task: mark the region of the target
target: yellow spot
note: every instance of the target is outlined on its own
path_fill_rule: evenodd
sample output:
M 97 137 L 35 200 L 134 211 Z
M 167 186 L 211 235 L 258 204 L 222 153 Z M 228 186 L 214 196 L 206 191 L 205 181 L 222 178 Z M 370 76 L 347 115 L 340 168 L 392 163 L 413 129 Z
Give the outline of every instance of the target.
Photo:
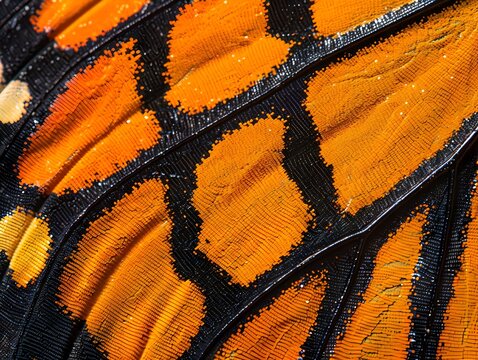
M 26 108 L 31 100 L 30 92 L 27 83 L 17 80 L 13 80 L 0 90 L 0 122 L 5 123 L 14 123 L 20 120 L 26 111 Z
M 250 122 L 233 132 L 224 136 L 224 139 L 213 147 L 209 155 L 197 169 L 197 187 L 193 196 L 193 202 L 200 215 L 202 222 L 198 248 L 231 275 L 234 281 L 246 286 L 259 275 L 270 269 L 289 253 L 293 247 L 299 244 L 312 216 L 308 207 L 303 201 L 297 185 L 290 180 L 282 165 L 285 127 L 282 121 L 269 116 L 254 124 Z
M 12 277 L 18 286 L 22 287 L 26 287 L 30 282 L 34 282 L 42 271 L 49 256 L 50 246 L 52 240 L 49 235 L 49 228 L 46 221 L 29 214 L 22 209 L 19 208 L 10 215 L 3 217 L 0 221 L 0 251 L 4 251 L 6 255 L 10 260 L 9 268 L 12 270 Z
M 300 286 L 301 281 L 295 283 L 281 295 L 268 307 L 263 309 L 246 324 L 243 330 L 238 331 L 227 340 L 215 356 L 216 359 L 240 359 L 244 360 L 263 359 L 298 359 L 302 345 L 308 339 L 310 329 L 315 323 L 325 292 L 325 275 L 313 275 L 304 286 Z
M 196 0 L 192 4 L 184 5 L 169 34 L 169 46 L 170 50 L 169 61 L 166 65 L 167 71 L 167 81 L 171 88 L 166 94 L 166 98 L 172 105 L 190 113 L 195 113 L 208 109 L 225 100 L 232 98 L 248 88 L 263 77 L 269 74 L 287 58 L 290 45 L 279 39 L 268 34 L 266 11 L 262 0 L 230 0 L 226 2 L 222 0 Z
M 339 206 L 353 214 L 363 207 L 386 195 L 397 183 L 418 168 L 423 161 L 432 157 L 445 146 L 454 132 L 460 128 L 464 119 L 470 117 L 478 108 L 478 59 L 475 55 L 478 38 L 478 3 L 470 1 L 466 1 L 431 17 L 428 21 L 410 26 L 400 33 L 376 45 L 361 51 L 354 57 L 344 60 L 318 72 L 308 85 L 306 105 L 320 133 L 320 150 L 326 163 L 332 165 L 334 183 L 337 190 Z
M 375 265 L 370 282 L 363 296 L 363 302 L 359 304 L 348 325 L 343 338 L 337 340 L 333 357 L 340 359 L 350 358 L 357 359 L 407 359 L 407 350 L 409 346 L 409 334 L 411 325 L 410 296 L 413 290 L 412 277 L 415 272 L 422 246 L 423 228 L 426 222 L 426 215 L 419 213 L 409 219 L 397 230 L 396 234 L 392 234 L 380 250 L 375 259 Z

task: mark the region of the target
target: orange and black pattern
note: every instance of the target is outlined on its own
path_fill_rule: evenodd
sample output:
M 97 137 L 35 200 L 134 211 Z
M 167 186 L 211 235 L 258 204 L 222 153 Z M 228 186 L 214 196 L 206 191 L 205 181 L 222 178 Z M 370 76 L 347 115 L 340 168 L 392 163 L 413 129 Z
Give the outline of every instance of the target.
M 0 3 L 0 359 L 436 359 L 474 359 L 478 351 L 478 153 L 475 141 L 478 123 L 478 0 L 8 0 Z

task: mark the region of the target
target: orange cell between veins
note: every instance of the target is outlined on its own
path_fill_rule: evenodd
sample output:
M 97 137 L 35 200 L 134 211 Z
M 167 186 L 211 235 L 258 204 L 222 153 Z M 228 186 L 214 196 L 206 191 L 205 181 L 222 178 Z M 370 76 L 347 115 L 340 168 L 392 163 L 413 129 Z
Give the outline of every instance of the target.
M 406 359 L 409 346 L 409 336 L 412 316 L 409 297 L 413 291 L 412 276 L 416 271 L 422 247 L 423 228 L 426 223 L 426 214 L 418 213 L 408 220 L 393 234 L 389 238 L 379 251 L 375 259 L 375 265 L 370 282 L 363 296 L 363 302 L 358 305 L 347 326 L 343 338 L 337 339 L 333 357 L 340 359 L 350 358 L 357 359 Z
M 62 48 L 66 49 L 71 48 L 76 51 L 82 46 L 86 44 L 88 40 L 95 40 L 109 31 L 141 10 L 145 5 L 149 3 L 149 0 L 104 0 L 100 1 L 96 0 L 45 0 L 36 14 L 32 16 L 31 21 L 36 31 L 40 32 L 44 31 L 54 38 L 58 45 Z
M 112 51 L 107 51 L 92 64 L 78 73 L 67 83 L 67 90 L 56 99 L 50 109 L 50 114 L 39 128 L 29 139 L 29 144 L 19 159 L 19 177 L 24 184 L 38 186 L 42 191 L 62 194 L 69 190 L 75 192 L 91 185 L 95 181 L 103 180 L 123 168 L 141 152 L 155 145 L 159 138 L 160 127 L 154 113 L 149 110 L 138 110 L 141 106 L 141 98 L 138 94 L 136 76 L 141 67 L 138 63 L 141 54 L 133 49 L 134 40 L 122 44 L 120 48 Z
M 267 33 L 267 16 L 263 0 L 196 0 L 191 4 L 185 5 L 172 25 L 172 29 L 169 34 L 169 42 L 170 53 L 166 68 L 167 81 L 171 88 L 164 96 L 172 105 L 190 113 L 196 113 L 212 107 L 243 92 L 264 76 L 270 73 L 287 58 L 290 45 Z
M 171 254 L 170 237 L 173 224 L 169 216 L 164 198 L 166 189 L 160 180 L 152 179 L 140 184 L 114 204 L 110 210 L 105 210 L 100 218 L 92 222 L 69 259 L 60 278 L 59 305 L 76 318 L 85 319 L 88 331 L 101 342 L 100 348 L 108 353 L 110 359 L 178 359 L 190 345 L 190 339 L 197 334 L 205 313 L 203 295 L 197 286 L 189 280 L 181 280 L 173 268 L 173 258 Z
M 312 16 L 317 32 L 321 35 L 326 36 L 333 35 L 337 33 L 343 33 L 367 22 L 369 22 L 399 7 L 408 3 L 413 2 L 413 0 L 315 0 L 311 6 Z
M 334 183 L 337 190 L 339 207 L 353 214 L 387 194 L 399 181 L 413 173 L 423 161 L 433 156 L 446 145 L 453 133 L 459 129 L 464 121 L 478 110 L 478 58 L 475 53 L 478 42 L 478 3 L 471 1 L 465 1 L 431 17 L 425 22 L 413 25 L 376 45 L 358 52 L 355 56 L 341 61 L 317 73 L 309 83 L 305 105 L 320 133 L 320 151 L 326 163 L 332 165 Z
M 478 268 L 478 192 L 476 186 L 478 179 L 478 173 L 475 182 L 472 196 L 471 207 L 469 213 L 470 221 L 467 225 L 466 229 L 463 233 L 466 238 L 463 244 L 463 252 L 460 258 L 461 266 L 459 271 L 456 275 L 453 284 L 453 295 L 449 302 L 444 318 L 444 328 L 441 334 L 438 349 L 438 357 L 441 359 L 471 359 L 475 358 L 478 350 L 478 301 L 477 297 L 478 289 L 478 277 L 476 271 Z
M 300 243 L 308 223 L 312 218 L 311 210 L 303 201 L 298 187 L 288 176 L 282 165 L 285 127 L 282 121 L 269 116 L 254 123 L 248 122 L 233 132 L 225 135 L 222 141 L 214 145 L 208 156 L 196 169 L 197 179 L 197 188 L 193 195 L 193 202 L 202 220 L 198 249 L 206 254 L 208 258 L 220 266 L 231 275 L 233 281 L 246 286 L 259 275 L 270 269 L 292 250 L 292 248 Z
M 9 260 L 9 266 L 12 278 L 18 287 L 25 287 L 30 283 L 34 283 L 43 269 L 49 256 L 50 246 L 52 240 L 49 234 L 49 227 L 47 221 L 36 217 L 24 209 L 18 208 L 9 215 L 7 215 L 0 220 L 0 251 L 3 251 Z
M 314 274 L 304 282 L 301 280 L 293 284 L 268 307 L 263 309 L 246 324 L 242 330 L 238 331 L 227 340 L 216 354 L 215 359 L 241 359 L 245 360 L 264 359 L 299 359 L 301 347 L 308 337 L 310 329 L 314 325 L 325 294 L 326 286 L 325 272 L 318 274 Z

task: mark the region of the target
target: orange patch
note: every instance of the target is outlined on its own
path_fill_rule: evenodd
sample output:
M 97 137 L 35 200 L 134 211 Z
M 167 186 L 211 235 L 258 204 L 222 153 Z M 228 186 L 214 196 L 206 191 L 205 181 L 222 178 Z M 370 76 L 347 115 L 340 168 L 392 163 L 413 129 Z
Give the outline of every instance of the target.
M 324 274 L 320 276 L 316 275 L 310 278 L 306 285 L 300 288 L 301 280 L 295 283 L 281 295 L 268 307 L 263 309 L 246 324 L 244 328 L 232 335 L 224 344 L 216 355 L 215 359 L 298 359 L 302 345 L 308 338 L 310 329 L 315 323 L 326 289 Z
M 103 35 L 141 10 L 145 5 L 149 3 L 149 0 L 84 0 L 80 1 L 74 0 L 45 0 L 37 12 L 30 20 L 37 32 L 45 32 L 55 39 L 59 46 L 64 49 L 71 48 L 76 51 L 90 40 L 95 41 L 98 37 Z
M 411 323 L 410 296 L 413 290 L 412 279 L 413 275 L 416 271 L 418 260 L 422 246 L 423 227 L 426 222 L 426 215 L 419 213 L 402 225 L 395 234 L 390 236 L 375 258 L 375 265 L 369 285 L 363 296 L 363 302 L 359 304 L 346 329 L 343 338 L 337 339 L 333 357 L 341 359 L 345 358 L 364 359 L 407 359 L 407 350 L 409 346 L 409 335 Z
M 42 271 L 49 256 L 50 246 L 52 240 L 49 234 L 49 227 L 46 221 L 29 214 L 19 208 L 10 215 L 3 217 L 0 221 L 0 251 L 4 251 L 6 255 L 10 260 L 9 267 L 12 271 L 12 277 L 18 287 L 26 287 L 30 282 L 34 282 Z
M 76 191 L 91 185 L 93 181 L 101 181 L 123 168 L 141 152 L 155 145 L 158 141 L 160 128 L 154 113 L 150 110 L 138 111 L 141 105 L 141 100 L 136 90 L 137 85 L 136 76 L 141 67 L 137 63 L 140 58 L 139 52 L 133 50 L 134 41 L 132 39 L 115 52 L 108 51 L 96 60 L 94 64 L 80 72 L 68 82 L 66 92 L 58 96 L 50 109 L 50 115 L 29 140 L 31 144 L 24 152 L 19 161 L 19 177 L 23 183 L 40 187 L 42 191 L 62 194 L 69 190 Z
M 438 352 L 439 357 L 445 359 L 471 359 L 475 358 L 478 350 L 478 301 L 477 297 L 478 289 L 478 276 L 477 272 L 478 266 L 478 192 L 475 185 L 470 211 L 470 216 L 471 220 L 466 229 L 466 240 L 463 244 L 464 249 L 460 258 L 461 262 L 461 267 L 454 279 L 453 285 L 454 293 L 448 305 L 444 318 L 444 329 L 440 337 Z
M 478 59 L 475 54 L 478 41 L 478 3 L 466 1 L 431 17 L 428 21 L 408 27 L 403 32 L 317 73 L 308 85 L 306 105 L 320 133 L 322 157 L 333 166 L 333 175 L 340 207 L 354 214 L 361 208 L 384 196 L 401 180 L 418 168 L 423 161 L 431 157 L 444 147 L 454 132 L 459 129 L 464 119 L 470 117 L 478 108 Z
M 367 23 L 405 4 L 413 2 L 409 0 L 315 0 L 311 6 L 312 16 L 315 26 L 319 34 L 326 36 L 332 35 L 338 33 L 342 33 L 352 29 L 357 26 Z
M 147 180 L 117 202 L 114 207 L 92 223 L 79 243 L 78 248 L 71 256 L 60 279 L 59 302 L 76 317 L 86 319 L 87 328 L 93 335 L 101 340 L 101 348 L 108 352 L 110 359 L 154 358 L 159 359 L 177 358 L 190 346 L 190 340 L 198 331 L 204 315 L 204 297 L 196 285 L 189 280 L 180 280 L 174 269 L 169 240 L 172 226 L 164 200 L 165 188 L 159 180 Z
M 167 71 L 167 81 L 171 88 L 166 94 L 166 98 L 172 105 L 190 113 L 196 113 L 213 107 L 217 104 L 233 97 L 247 89 L 264 76 L 270 73 L 287 58 L 290 45 L 267 33 L 267 18 L 263 0 L 196 0 L 191 4 L 185 5 L 177 18 L 169 35 L 169 44 L 170 50 L 169 61 L 166 65 Z
M 202 222 L 198 248 L 230 274 L 234 282 L 247 285 L 257 277 L 279 262 L 281 257 L 286 256 L 295 245 L 299 244 L 308 222 L 312 219 L 311 211 L 303 201 L 297 185 L 290 180 L 282 165 L 285 127 L 282 121 L 268 117 L 255 123 L 248 122 L 238 130 L 224 136 L 222 141 L 213 146 L 208 157 L 197 168 L 197 188 L 193 196 L 193 202 L 200 215 Z

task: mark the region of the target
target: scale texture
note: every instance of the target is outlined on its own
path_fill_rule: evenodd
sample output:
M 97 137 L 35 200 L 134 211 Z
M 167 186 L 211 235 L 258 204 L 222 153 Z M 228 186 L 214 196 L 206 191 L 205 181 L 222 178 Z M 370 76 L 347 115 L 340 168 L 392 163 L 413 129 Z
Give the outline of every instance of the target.
M 474 359 L 478 351 L 478 150 L 475 139 L 478 127 L 478 0 L 1 0 L 0 15 L 0 359 L 294 359 Z

